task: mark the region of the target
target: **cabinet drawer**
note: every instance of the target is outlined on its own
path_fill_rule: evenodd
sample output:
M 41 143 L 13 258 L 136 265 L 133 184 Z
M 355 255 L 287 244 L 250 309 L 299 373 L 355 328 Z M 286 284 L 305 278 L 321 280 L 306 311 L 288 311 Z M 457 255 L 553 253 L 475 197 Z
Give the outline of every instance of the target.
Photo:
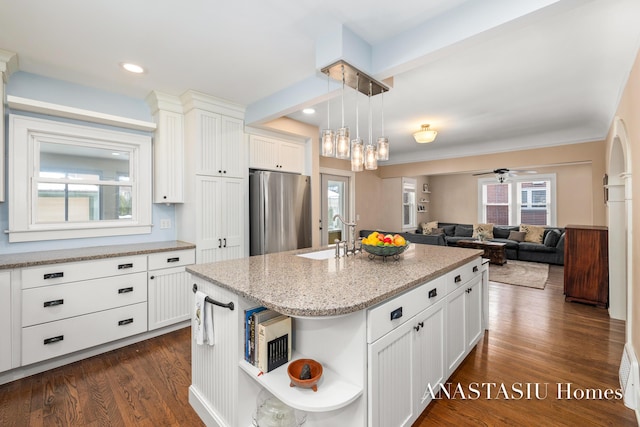
M 446 274 L 447 288 L 446 293 L 449 293 L 455 290 L 476 276 L 481 274 L 481 267 L 482 259 L 478 258 Z
M 146 302 L 132 305 L 85 315 L 29 327 L 22 328 L 22 366 L 34 363 L 98 345 L 147 331 L 147 307 Z
M 144 271 L 139 273 L 75 282 L 66 284 L 54 285 L 22 290 L 22 326 L 29 326 L 123 306 L 147 301 L 147 275 Z
M 369 310 L 367 314 L 367 342 L 371 343 L 405 322 L 426 308 L 434 304 L 445 296 L 446 292 L 446 283 L 445 276 L 430 281 L 422 285 L 376 307 Z
M 59 284 L 84 280 L 141 272 L 146 271 L 147 267 L 147 255 L 137 255 L 139 256 L 112 258 L 70 263 L 50 264 L 50 265 L 26 268 L 22 270 L 22 288 L 25 289 L 53 284 Z
M 148 270 L 154 270 L 195 264 L 195 250 L 181 250 L 179 251 L 175 251 L 155 253 L 148 256 Z

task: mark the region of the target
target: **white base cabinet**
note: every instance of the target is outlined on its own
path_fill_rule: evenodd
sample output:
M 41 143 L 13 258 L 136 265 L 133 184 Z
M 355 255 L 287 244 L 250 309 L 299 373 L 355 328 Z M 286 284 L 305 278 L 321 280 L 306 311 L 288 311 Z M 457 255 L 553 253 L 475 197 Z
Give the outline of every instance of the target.
M 0 347 L 0 373 L 11 368 L 12 342 L 10 338 L 12 335 L 11 330 L 12 319 L 11 298 L 11 272 L 0 272 L 0 337 L 3 337 L 3 343 Z
M 326 367 L 326 376 L 319 385 L 317 393 L 290 387 L 285 365 L 264 375 L 244 361 L 244 310 L 256 305 L 231 291 L 200 278 L 192 277 L 198 287 L 212 298 L 225 303 L 230 301 L 235 304 L 235 311 L 214 306 L 215 346 L 192 344 L 192 384 L 190 388 L 190 403 L 208 425 L 231 426 L 251 425 L 257 395 L 265 388 L 288 405 L 307 412 L 306 426 L 410 426 L 417 419 L 450 376 L 448 344 L 460 342 L 460 361 L 464 358 L 482 335 L 483 296 L 481 283 L 486 277 L 479 258 L 451 272 L 371 308 L 344 316 L 321 318 L 295 318 L 293 323 L 294 333 L 294 359 L 310 355 Z M 463 314 L 462 327 L 456 317 L 461 309 Z M 480 317 L 480 323 L 471 320 Z

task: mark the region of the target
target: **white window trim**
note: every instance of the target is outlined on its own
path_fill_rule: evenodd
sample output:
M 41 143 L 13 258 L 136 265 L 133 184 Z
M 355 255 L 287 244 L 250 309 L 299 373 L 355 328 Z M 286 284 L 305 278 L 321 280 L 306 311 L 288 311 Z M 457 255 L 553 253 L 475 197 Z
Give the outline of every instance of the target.
M 510 202 L 509 219 L 510 225 L 518 225 L 520 220 L 519 215 L 519 208 L 521 197 L 518 191 L 518 182 L 542 181 L 546 180 L 550 181 L 550 193 L 549 197 L 550 209 L 550 217 L 548 226 L 557 226 L 557 196 L 556 173 L 550 174 L 530 174 L 514 177 L 510 177 L 508 181 L 510 185 Z M 483 202 L 483 185 L 496 183 L 496 178 L 478 178 L 478 212 L 477 216 L 479 224 L 486 222 Z M 511 223 L 515 220 L 516 223 Z
M 417 229 L 417 179 L 411 178 L 403 177 L 401 181 L 402 183 L 402 231 L 405 232 L 409 231 L 413 231 Z M 410 221 L 409 225 L 404 223 L 404 199 L 405 187 L 412 189 L 414 194 L 413 203 L 409 203 Z
M 104 129 L 17 115 L 10 115 L 9 120 L 9 230 L 9 242 L 19 242 L 113 236 L 122 235 L 147 234 L 151 232 L 152 206 L 151 202 L 152 184 L 151 178 L 152 170 L 151 137 L 133 133 Z M 35 224 L 33 220 L 34 215 L 32 206 L 37 195 L 32 188 L 32 178 L 37 168 L 38 155 L 35 151 L 36 141 L 39 136 L 55 137 L 57 139 L 69 139 L 71 143 L 78 140 L 93 141 L 102 146 L 109 145 L 122 148 L 131 152 L 132 172 L 134 184 L 132 190 L 134 202 L 131 220 L 104 221 L 93 223 Z

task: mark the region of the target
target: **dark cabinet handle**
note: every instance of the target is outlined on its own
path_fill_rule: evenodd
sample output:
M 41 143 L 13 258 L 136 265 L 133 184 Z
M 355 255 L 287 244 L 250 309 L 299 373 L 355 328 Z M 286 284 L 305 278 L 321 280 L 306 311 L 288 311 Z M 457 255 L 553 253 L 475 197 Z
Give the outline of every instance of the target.
M 121 326 L 133 323 L 134 321 L 133 317 L 128 319 L 122 320 L 118 322 L 118 325 Z
M 222 239 L 218 239 L 219 243 L 219 244 L 218 248 L 222 248 Z
M 223 238 L 224 243 L 223 247 L 226 248 L 227 246 L 227 239 L 225 238 Z
M 128 287 L 124 288 L 118 289 L 118 294 L 121 294 L 133 292 L 134 287 Z
M 155 279 L 155 276 L 153 275 L 151 276 L 150 277 L 151 280 Z
M 454 280 L 455 283 L 457 283 L 461 282 L 461 276 L 459 275 L 457 275 Z
M 178 257 L 167 258 L 167 263 L 179 262 L 180 258 Z
M 61 278 L 64 276 L 64 272 L 55 272 L 57 273 L 52 273 L 44 274 L 43 276 L 44 280 L 50 279 Z
M 428 292 L 428 298 L 433 298 L 437 296 L 437 288 L 434 288 Z
M 222 170 L 219 170 L 218 173 L 221 174 L 222 172 Z
M 64 340 L 64 336 L 62 335 L 54 337 L 45 339 L 44 340 L 44 345 L 52 344 L 58 342 L 62 341 Z
M 167 197 L 168 196 L 163 196 L 163 200 L 164 198 L 166 201 Z
M 59 300 L 55 300 L 44 302 L 43 307 L 51 307 L 61 305 L 65 304 L 64 303 L 64 299 L 57 299 Z
M 424 322 L 419 322 L 417 326 L 414 326 L 414 328 L 417 332 L 418 330 L 419 332 L 420 328 L 424 327 Z
M 467 293 L 473 292 L 471 291 L 474 289 L 471 288 L 469 288 L 464 291 Z
M 120 264 L 118 265 L 118 269 L 121 270 L 126 269 L 133 268 L 133 263 L 128 263 L 124 264 Z
M 395 320 L 401 318 L 403 315 L 402 311 L 402 307 L 401 307 L 394 310 L 390 313 L 390 320 Z
M 472 271 L 474 272 L 474 273 L 478 271 L 478 267 L 476 266 L 474 266 Z

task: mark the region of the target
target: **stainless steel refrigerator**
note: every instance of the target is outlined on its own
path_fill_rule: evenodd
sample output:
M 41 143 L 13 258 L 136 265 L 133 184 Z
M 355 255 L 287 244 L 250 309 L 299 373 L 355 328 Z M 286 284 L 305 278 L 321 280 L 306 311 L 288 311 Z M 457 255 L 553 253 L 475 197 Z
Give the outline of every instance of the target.
M 311 247 L 311 203 L 310 176 L 266 171 L 251 171 L 249 178 L 250 231 L 250 255 L 258 255 Z

